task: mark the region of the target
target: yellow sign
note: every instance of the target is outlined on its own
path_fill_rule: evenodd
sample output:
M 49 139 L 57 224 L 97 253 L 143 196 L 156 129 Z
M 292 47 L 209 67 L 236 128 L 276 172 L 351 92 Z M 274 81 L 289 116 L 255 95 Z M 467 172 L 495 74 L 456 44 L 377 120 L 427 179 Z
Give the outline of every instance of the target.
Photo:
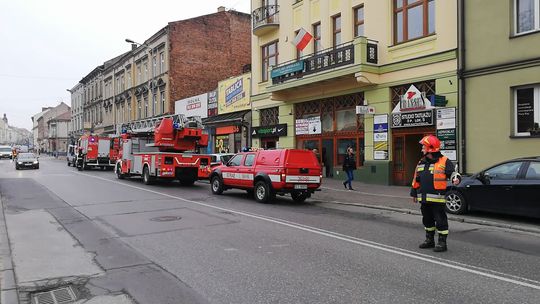
M 218 82 L 218 115 L 251 109 L 250 96 L 251 80 L 250 73 Z
M 374 147 L 376 151 L 379 151 L 388 150 L 388 143 L 386 142 L 375 142 Z

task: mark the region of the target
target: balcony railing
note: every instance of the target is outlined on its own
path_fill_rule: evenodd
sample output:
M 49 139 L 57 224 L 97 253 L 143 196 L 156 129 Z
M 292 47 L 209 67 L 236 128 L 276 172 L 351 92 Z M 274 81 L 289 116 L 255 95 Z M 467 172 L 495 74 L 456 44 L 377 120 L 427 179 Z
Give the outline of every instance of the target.
M 316 54 L 307 57 L 303 59 L 286 62 L 277 66 L 272 69 L 271 76 L 273 84 L 278 84 L 290 79 L 297 78 L 301 78 L 307 75 L 342 66 L 352 64 L 354 63 L 354 45 L 351 43 L 346 43 L 334 48 L 330 48 L 320 51 Z
M 279 5 L 268 5 L 256 9 L 252 12 L 253 28 L 254 33 L 260 28 L 269 25 L 279 25 Z

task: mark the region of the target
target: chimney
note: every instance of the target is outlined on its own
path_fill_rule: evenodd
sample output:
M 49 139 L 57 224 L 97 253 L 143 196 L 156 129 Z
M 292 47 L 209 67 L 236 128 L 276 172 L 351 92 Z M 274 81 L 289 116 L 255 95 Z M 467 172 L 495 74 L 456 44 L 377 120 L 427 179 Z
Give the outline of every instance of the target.
M 133 43 L 132 45 L 131 43 L 132 51 L 136 49 L 137 49 L 137 44 Z
M 219 6 L 217 9 L 218 12 L 225 12 L 226 8 L 223 6 Z

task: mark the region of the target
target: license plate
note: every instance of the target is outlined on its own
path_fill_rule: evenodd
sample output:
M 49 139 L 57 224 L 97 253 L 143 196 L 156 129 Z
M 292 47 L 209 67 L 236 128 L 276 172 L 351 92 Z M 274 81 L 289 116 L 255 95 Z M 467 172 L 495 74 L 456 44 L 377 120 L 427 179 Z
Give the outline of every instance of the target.
M 295 186 L 294 184 L 294 189 L 307 189 L 307 185 L 301 184 L 296 184 Z

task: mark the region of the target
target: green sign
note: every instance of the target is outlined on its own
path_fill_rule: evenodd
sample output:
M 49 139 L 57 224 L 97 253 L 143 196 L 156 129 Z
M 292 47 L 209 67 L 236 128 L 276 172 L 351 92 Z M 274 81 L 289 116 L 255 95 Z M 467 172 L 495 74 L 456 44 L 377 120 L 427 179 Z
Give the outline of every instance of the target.
M 456 138 L 456 129 L 444 129 L 440 130 L 437 130 L 437 136 L 441 141 L 444 140 L 455 140 Z
M 278 67 L 272 69 L 271 74 L 271 78 L 273 78 L 285 75 L 291 73 L 299 71 L 302 71 L 304 68 L 304 62 L 302 59 L 301 61 L 297 61 L 293 63 Z

